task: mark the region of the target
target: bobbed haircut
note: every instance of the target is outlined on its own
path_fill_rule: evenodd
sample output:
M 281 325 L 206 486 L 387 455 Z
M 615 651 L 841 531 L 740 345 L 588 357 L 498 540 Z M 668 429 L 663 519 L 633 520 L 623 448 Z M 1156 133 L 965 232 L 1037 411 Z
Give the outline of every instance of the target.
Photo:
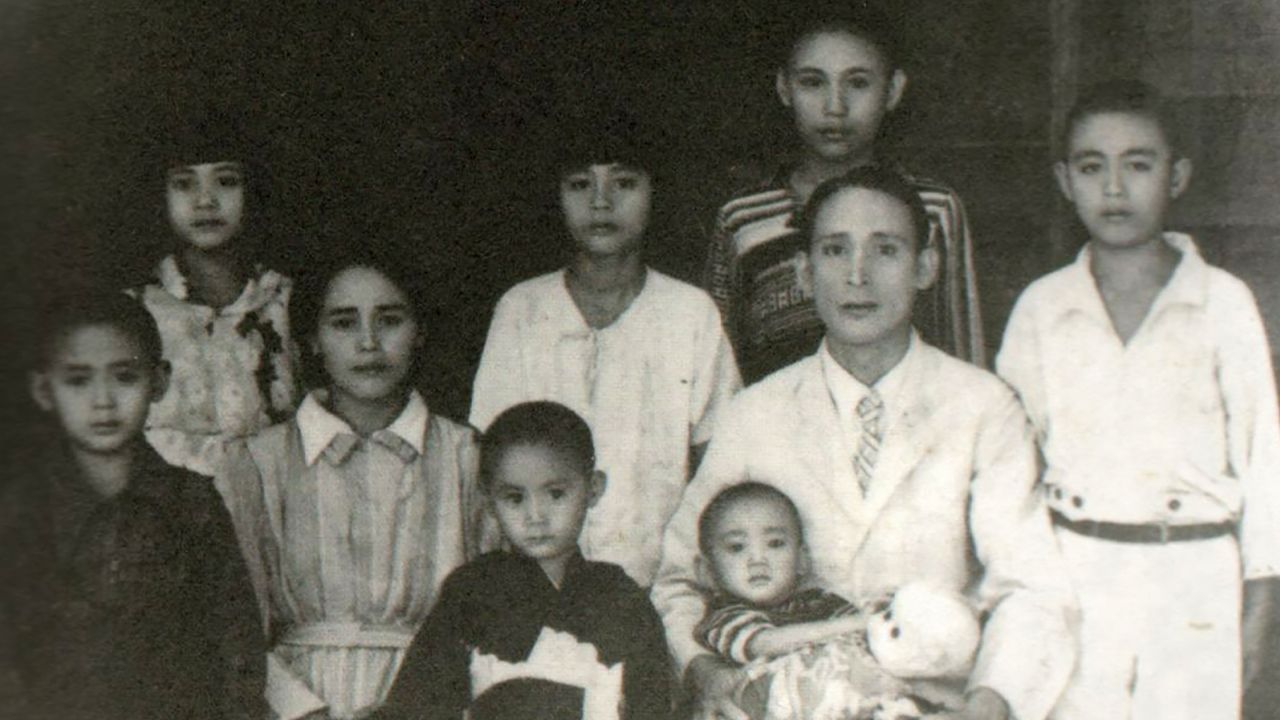
M 787 70 L 802 41 L 818 34 L 833 32 L 846 32 L 874 46 L 881 56 L 889 72 L 903 69 L 905 52 L 901 32 L 894 17 L 880 8 L 865 1 L 847 0 L 843 2 L 812 2 L 804 9 L 789 16 L 779 35 L 777 66 L 783 70 Z
M 1136 79 L 1127 78 L 1106 80 L 1086 87 L 1080 94 L 1068 113 L 1063 126 L 1063 135 L 1060 139 L 1064 159 L 1070 156 L 1072 138 L 1079 125 L 1092 116 L 1110 113 L 1130 114 L 1146 118 L 1154 122 L 1159 128 L 1175 157 L 1182 153 L 1182 145 L 1177 133 L 1177 126 L 1165 100 L 1154 86 Z
M 847 173 L 823 182 L 813 192 L 803 208 L 790 223 L 798 229 L 805 249 L 811 248 L 814 238 L 814 223 L 823 205 L 839 192 L 851 189 L 866 189 L 883 193 L 903 203 L 908 209 L 915 231 L 916 251 L 921 251 L 927 247 L 931 236 L 929 218 L 919 193 L 899 172 L 877 163 L 853 169 Z
M 265 154 L 265 145 L 245 115 L 232 109 L 210 106 L 184 107 L 165 109 L 149 129 L 151 136 L 146 152 L 149 166 L 159 171 L 163 180 L 174 169 L 198 164 L 228 161 L 239 164 L 245 176 L 246 199 L 251 212 L 258 212 L 267 201 L 268 185 L 265 168 L 258 160 Z
M 61 344 L 73 332 L 86 327 L 101 326 L 111 327 L 126 336 L 137 345 L 140 359 L 149 367 L 157 367 L 163 360 L 163 346 L 155 320 L 141 302 L 119 291 L 89 290 L 55 298 L 43 307 L 37 328 L 31 369 L 35 371 L 48 371 L 55 360 Z
M 268 235 L 272 233 L 272 181 L 267 164 L 262 160 L 269 154 L 265 136 L 242 110 L 198 103 L 193 105 L 185 104 L 160 109 L 147 127 L 148 139 L 143 151 L 148 186 L 157 187 L 156 219 L 170 237 L 167 205 L 163 200 L 170 173 L 180 168 L 215 162 L 235 162 L 239 167 L 243 178 L 244 210 L 240 232 L 233 241 L 237 253 L 256 261 L 263 256 Z M 171 247 L 155 248 L 167 253 Z
M 753 500 L 764 500 L 780 504 L 785 507 L 795 524 L 800 542 L 804 541 L 803 524 L 798 510 L 791 498 L 772 485 L 756 481 L 747 481 L 731 486 L 719 492 L 700 514 L 698 525 L 698 540 L 699 548 L 704 557 L 709 557 L 715 533 L 721 520 L 733 509 L 742 503 Z
M 367 268 L 383 276 L 404 294 L 420 335 L 426 333 L 426 318 L 418 290 L 419 279 L 411 263 L 376 239 L 354 243 L 348 237 L 343 248 L 323 255 L 306 269 L 295 275 L 288 308 L 290 333 L 297 343 L 301 357 L 300 377 L 305 388 L 312 389 L 326 385 L 329 380 L 323 361 L 312 349 L 312 341 L 316 338 L 327 293 L 334 279 L 344 271 L 355 268 Z M 421 371 L 422 353 L 417 351 L 409 377 L 412 382 Z M 325 244 L 330 248 L 341 247 L 335 237 L 334 242 Z
M 147 149 L 150 161 L 164 170 L 192 164 L 232 160 L 241 162 L 259 155 L 262 150 L 256 136 L 251 130 L 248 118 L 240 109 L 205 103 L 182 103 L 158 110 L 147 130 L 150 136 Z
M 497 468 L 506 450 L 518 446 L 532 446 L 549 448 L 565 456 L 586 476 L 595 470 L 595 450 L 591 430 L 585 421 L 576 413 L 564 405 L 550 401 L 535 401 L 514 405 L 497 416 L 481 438 L 480 475 L 482 488 L 487 492 L 491 490 Z
M 550 119 L 554 124 L 555 141 L 550 170 L 557 184 L 567 174 L 581 170 L 595 164 L 619 164 L 644 173 L 655 179 L 658 174 L 661 141 L 656 129 L 645 126 L 633 112 L 623 106 L 606 103 L 598 106 L 592 105 L 567 110 Z

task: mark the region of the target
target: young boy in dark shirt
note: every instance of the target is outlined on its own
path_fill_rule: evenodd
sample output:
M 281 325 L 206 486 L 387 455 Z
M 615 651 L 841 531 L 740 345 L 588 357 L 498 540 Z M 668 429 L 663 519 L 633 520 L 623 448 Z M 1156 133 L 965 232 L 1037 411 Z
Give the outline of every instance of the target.
M 618 718 L 632 720 L 667 718 L 670 714 L 670 669 L 661 623 L 645 592 L 616 565 L 584 560 L 577 545 L 586 513 L 603 492 L 604 475 L 596 470 L 591 432 L 584 421 L 566 407 L 546 401 L 519 404 L 500 414 L 483 437 L 480 478 L 492 509 L 512 550 L 489 553 L 455 571 L 445 583 L 441 597 L 412 645 L 379 718 L 472 718 Z
M 7 717 L 112 720 L 191 718 L 259 718 L 263 715 L 264 645 L 252 590 L 226 510 L 209 479 L 166 464 L 141 437 L 150 404 L 165 393 L 168 376 L 155 323 L 142 305 L 122 294 L 88 294 L 57 307 L 44 317 L 30 386 L 34 400 L 56 423 L 56 436 L 28 467 L 12 468 L 0 510 L 0 676 L 7 679 L 0 694 L 0 712 Z

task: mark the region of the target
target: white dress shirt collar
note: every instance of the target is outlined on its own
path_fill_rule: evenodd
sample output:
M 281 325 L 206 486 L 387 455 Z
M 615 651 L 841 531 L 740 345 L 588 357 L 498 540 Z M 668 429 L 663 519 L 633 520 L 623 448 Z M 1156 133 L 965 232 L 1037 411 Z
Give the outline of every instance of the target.
M 831 353 L 827 341 L 823 341 L 819 354 L 824 380 L 841 420 L 841 426 L 846 430 L 846 437 L 855 438 L 861 430 L 857 412 L 858 403 L 874 389 L 880 396 L 884 407 L 882 414 L 886 428 L 891 424 L 894 413 L 902 408 L 902 394 L 907 383 L 906 379 L 910 374 L 910 369 L 919 353 L 918 348 L 921 342 L 912 329 L 906 353 L 891 369 L 870 387 L 866 386 L 840 365 Z
M 308 466 L 313 465 L 325 449 L 340 433 L 356 434 L 348 423 L 331 412 L 323 404 L 327 397 L 327 392 L 323 390 L 314 390 L 305 397 L 297 412 L 296 421 L 301 434 L 304 459 Z M 417 390 L 412 390 L 406 405 L 399 415 L 386 429 L 404 440 L 420 455 L 424 452 L 426 428 L 429 413 L 425 401 Z
M 1181 253 L 1181 259 L 1173 274 L 1158 296 L 1147 316 L 1154 318 L 1164 309 L 1176 305 L 1203 306 L 1207 302 L 1209 267 L 1200 255 L 1192 237 L 1181 233 L 1167 232 L 1163 235 L 1164 242 Z M 1091 316 L 1110 325 L 1111 321 L 1104 305 L 1091 268 L 1092 260 L 1092 245 L 1086 244 L 1068 270 L 1070 281 L 1066 292 L 1061 295 L 1058 305 L 1058 318 L 1075 313 Z

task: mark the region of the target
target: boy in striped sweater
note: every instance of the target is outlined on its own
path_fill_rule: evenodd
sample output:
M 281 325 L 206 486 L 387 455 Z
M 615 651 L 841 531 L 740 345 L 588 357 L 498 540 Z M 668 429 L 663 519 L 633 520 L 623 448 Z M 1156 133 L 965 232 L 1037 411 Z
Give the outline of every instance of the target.
M 829 16 L 801 27 L 776 74 L 776 91 L 782 104 L 791 110 L 802 147 L 799 163 L 782 166 L 773 175 L 722 206 L 709 252 L 705 285 L 720 309 L 746 384 L 813 353 L 824 332 L 810 293 L 800 283 L 798 259 L 803 249 L 789 220 L 817 185 L 824 180 L 878 160 L 875 143 L 883 119 L 900 103 L 907 81 L 890 34 L 883 23 L 866 14 L 846 17 Z M 986 364 L 971 241 L 962 202 L 949 187 L 935 182 L 910 178 L 923 200 L 930 219 L 929 239 L 943 257 L 938 280 L 917 299 L 914 321 L 923 338 L 931 344 L 977 364 Z

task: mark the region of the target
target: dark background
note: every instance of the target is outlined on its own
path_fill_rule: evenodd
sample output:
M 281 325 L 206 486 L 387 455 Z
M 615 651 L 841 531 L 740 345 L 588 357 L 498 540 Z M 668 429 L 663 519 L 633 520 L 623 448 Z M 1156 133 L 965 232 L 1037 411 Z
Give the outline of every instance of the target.
M 212 104 L 241 109 L 273 182 L 264 241 L 270 262 L 288 275 L 324 242 L 394 242 L 421 268 L 433 322 L 434 372 L 426 379 L 439 406 L 464 416 L 469 382 L 496 296 L 516 281 L 559 265 L 566 243 L 555 215 L 555 181 L 543 168 L 565 131 L 560 119 L 587 105 L 626 104 L 666 150 L 648 256 L 659 269 L 697 282 L 715 209 L 749 174 L 769 168 L 790 148 L 790 125 L 771 91 L 781 23 L 773 2 L 649 4 L 620 2 L 495 4 L 457 2 L 428 5 L 267 2 L 124 2 L 51 2 L 8 7 L 3 46 L 5 146 L 12 155 L 3 210 L 14 281 L 6 289 L 17 338 L 36 292 L 94 278 L 137 281 L 170 243 L 162 215 L 162 167 L 146 167 L 149 136 L 163 115 Z M 1044 267 L 1009 249 L 1043 248 L 1052 196 L 1047 174 L 1050 40 L 1045 8 L 1019 0 L 1002 0 L 959 14 L 938 1 L 892 5 L 903 27 L 929 29 L 908 39 L 909 97 L 886 129 L 886 146 L 914 171 L 953 183 L 970 206 L 994 343 L 1013 292 Z
M 772 93 L 777 16 L 796 4 L 774 0 L 727 2 L 370 2 L 107 0 L 5 0 L 0 3 L 0 234 L 5 274 L 0 286 L 0 432 L 13 445 L 31 422 L 21 371 L 40 295 L 92 281 L 121 286 L 138 282 L 171 241 L 162 219 L 162 168 L 148 164 L 147 151 L 158 117 L 209 103 L 242 110 L 270 174 L 270 205 L 250 210 L 269 261 L 288 275 L 329 242 L 374 243 L 398 246 L 420 274 L 431 319 L 427 384 L 434 409 L 465 418 L 471 377 L 494 301 L 511 283 L 561 264 L 567 246 L 556 217 L 553 179 L 542 169 L 564 136 L 559 118 L 587 105 L 626 104 L 665 149 L 649 247 L 650 262 L 675 276 L 697 282 L 714 211 L 746 174 L 769 167 L 789 149 L 790 128 Z M 1055 130 L 1080 86 L 1110 76 L 1139 76 L 1160 86 L 1175 104 L 1196 170 L 1191 190 L 1175 209 L 1174 226 L 1194 232 L 1206 256 L 1249 281 L 1268 321 L 1273 348 L 1280 346 L 1280 73 L 1280 4 L 1270 0 L 1020 0 L 896 0 L 881 3 L 906 32 L 910 82 L 907 99 L 886 128 L 884 148 L 915 172 L 949 182 L 967 202 L 974 235 L 989 349 L 995 349 L 1013 300 L 1031 279 L 1071 259 L 1080 235 L 1051 183 Z M 1268 681 L 1254 704 L 1255 717 L 1270 717 L 1275 704 Z
M 425 380 L 437 408 L 465 417 L 470 380 L 494 301 L 511 283 L 561 264 L 566 248 L 545 163 L 564 139 L 564 117 L 590 106 L 625 104 L 665 150 L 649 247 L 650 262 L 675 276 L 697 282 L 715 209 L 750 173 L 769 168 L 790 149 L 790 125 L 772 93 L 772 75 L 779 53 L 779 12 L 799 6 L 763 0 L 731 2 L 527 2 L 345 3 L 230 0 L 215 4 L 153 0 L 8 0 L 0 6 L 0 225 L 8 273 L 0 291 L 5 334 L 14 348 L 0 360 L 7 378 L 20 379 L 23 339 L 39 294 L 96 279 L 120 286 L 139 281 L 171 240 L 162 218 L 162 170 L 146 153 L 161 117 L 209 105 L 239 110 L 270 178 L 270 204 L 249 210 L 270 263 L 289 275 L 328 242 L 393 244 L 421 271 L 424 300 L 431 311 L 431 360 Z M 1175 225 L 1196 232 L 1208 256 L 1250 280 L 1268 315 L 1280 320 L 1280 292 L 1271 280 L 1280 268 L 1280 207 L 1272 200 L 1280 170 L 1280 8 L 1266 0 L 992 0 L 982 3 L 902 0 L 878 3 L 896 19 L 907 46 L 908 97 L 886 126 L 883 147 L 914 172 L 947 181 L 965 198 L 972 223 L 989 347 L 994 351 L 1014 297 L 1032 278 L 1070 259 L 1079 237 L 1051 182 L 1054 127 L 1080 85 L 1114 75 L 1139 75 L 1160 85 L 1181 109 L 1197 170 L 1191 193 L 1178 206 Z M 20 383 L 7 382 L 10 415 L 24 403 Z

